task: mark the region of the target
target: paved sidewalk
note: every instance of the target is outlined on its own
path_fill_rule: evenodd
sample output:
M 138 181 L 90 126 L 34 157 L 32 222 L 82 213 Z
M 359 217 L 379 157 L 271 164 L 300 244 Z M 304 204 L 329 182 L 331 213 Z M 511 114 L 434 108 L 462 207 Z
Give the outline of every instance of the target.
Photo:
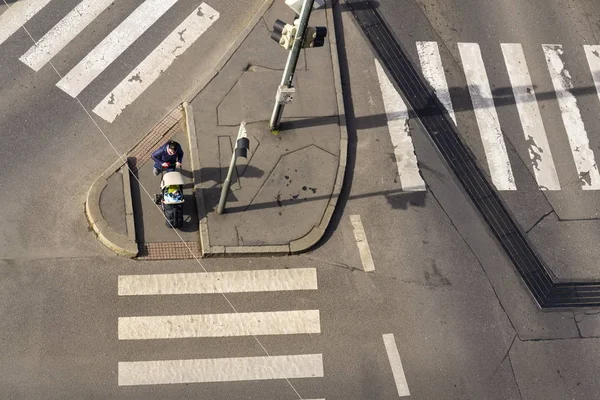
M 281 79 L 288 52 L 270 39 L 270 29 L 276 18 L 292 23 L 295 14 L 281 1 L 276 1 L 220 72 L 201 93 L 191 101 L 188 108 L 191 142 L 197 144 L 197 160 L 195 180 L 200 208 L 202 251 L 204 255 L 257 254 L 287 254 L 307 250 L 322 237 L 332 215 L 343 180 L 347 147 L 341 92 L 336 51 L 329 46 L 335 35 L 330 9 L 316 9 L 311 14 L 310 25 L 328 26 L 328 38 L 324 47 L 303 50 L 294 79 L 296 92 L 293 103 L 286 106 L 280 133 L 273 136 L 268 127 L 276 91 Z M 224 215 L 216 214 L 222 183 L 226 176 L 241 121 L 245 121 L 251 148 L 247 160 L 240 158 L 233 179 Z
M 267 127 L 288 52 L 270 39 L 270 28 L 277 18 L 292 23 L 295 14 L 281 1 L 275 1 L 248 31 L 245 39 L 213 78 L 191 100 L 169 114 L 126 155 L 132 175 L 126 173 L 127 169 L 121 161 L 110 167 L 90 189 L 85 209 L 88 219 L 102 242 L 120 255 L 142 259 L 180 259 L 203 255 L 288 254 L 307 250 L 321 239 L 332 215 L 341 189 L 345 168 L 347 141 L 333 20 L 330 7 L 313 10 L 309 25 L 328 26 L 328 39 L 323 47 L 302 51 L 294 81 L 296 92 L 294 102 L 286 107 L 280 133 L 274 136 Z M 150 153 L 169 139 L 177 140 L 185 150 L 183 172 L 189 182 L 185 187 L 184 228 L 176 230 L 166 227 L 162 213 L 152 201 L 152 194 L 158 190 L 158 178 L 152 175 Z M 241 121 L 246 121 L 250 147 L 247 159 L 239 159 L 223 216 L 216 213 L 222 183 L 226 175 Z

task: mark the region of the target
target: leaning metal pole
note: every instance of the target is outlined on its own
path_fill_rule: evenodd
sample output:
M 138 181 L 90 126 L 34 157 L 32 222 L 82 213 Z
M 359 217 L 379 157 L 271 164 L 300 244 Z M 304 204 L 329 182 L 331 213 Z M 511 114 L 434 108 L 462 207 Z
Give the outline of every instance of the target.
M 236 149 L 238 140 L 246 135 L 245 122 L 242 122 L 239 129 L 231 160 L 227 175 L 222 187 L 220 198 L 217 210 L 217 214 L 221 214 L 223 213 L 227 197 L 231 182 L 232 175 L 236 164 Z
M 305 0 L 301 9 L 299 19 L 299 24 L 296 33 L 295 39 L 288 57 L 281 82 L 279 87 L 291 88 L 294 75 L 300 53 L 303 46 L 303 41 L 310 16 L 314 4 L 314 0 Z M 275 104 L 269 125 L 271 131 L 278 130 L 285 104 L 282 99 L 280 90 L 279 88 L 275 100 Z

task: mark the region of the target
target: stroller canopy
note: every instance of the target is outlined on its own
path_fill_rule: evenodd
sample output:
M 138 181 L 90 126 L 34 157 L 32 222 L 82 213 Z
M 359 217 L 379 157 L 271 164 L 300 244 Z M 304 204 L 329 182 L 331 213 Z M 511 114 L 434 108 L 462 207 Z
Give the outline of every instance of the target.
M 168 186 L 177 185 L 184 185 L 185 183 L 183 179 L 183 177 L 180 172 L 174 171 L 172 172 L 168 172 L 164 174 L 161 183 L 161 189 Z

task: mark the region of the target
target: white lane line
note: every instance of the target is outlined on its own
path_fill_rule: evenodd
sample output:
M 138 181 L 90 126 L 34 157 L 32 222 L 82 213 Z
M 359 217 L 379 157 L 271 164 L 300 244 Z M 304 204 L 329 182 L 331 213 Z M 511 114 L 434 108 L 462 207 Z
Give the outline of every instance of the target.
M 118 362 L 118 386 L 191 383 L 242 381 L 259 380 L 308 378 L 323 377 L 323 369 L 322 354 L 307 354 L 303 355 L 268 356 L 262 357 L 227 358 L 151 361 L 125 362 Z
M 501 129 L 485 67 L 480 50 L 479 45 L 475 43 L 458 43 L 459 50 L 477 122 L 480 132 L 492 180 L 498 190 L 517 190 Z
M 368 243 L 365 231 L 361 221 L 360 215 L 350 215 L 350 219 L 353 226 L 354 234 L 364 271 L 374 271 L 375 269 L 374 264 Z
M 561 44 L 545 44 L 542 45 L 546 58 L 548 68 L 556 94 L 563 121 L 568 137 L 573 156 L 582 186 L 582 190 L 596 190 L 600 189 L 600 177 L 596 163 L 594 154 L 590 147 L 587 133 L 577 103 L 577 99 L 570 91 L 573 87 L 571 76 L 566 68 L 562 58 L 564 52 Z
M 132 44 L 136 40 L 168 10 L 175 4 L 178 0 L 146 0 L 93 49 L 93 50 L 59 81 L 56 85 L 72 97 L 76 97 Z
M 132 73 L 126 78 L 104 99 L 95 107 L 93 111 L 108 122 L 112 122 L 122 111 L 138 97 L 170 66 L 177 57 L 185 52 L 219 17 L 219 13 L 208 5 L 203 3 L 195 10 L 144 60 L 140 63 Z
M 383 334 L 383 339 L 386 350 L 390 364 L 397 389 L 399 397 L 409 396 L 410 394 L 408 386 L 401 361 L 393 334 Z
M 48 4 L 52 0 L 20 0 L 9 7 L 5 12 L 0 15 L 0 45 L 4 42 L 39 11 Z
M 597 94 L 600 100 L 600 45 L 583 45 L 584 49 L 590 70 L 593 79 Z
M 426 191 L 426 186 L 420 174 L 412 140 L 409 133 L 408 112 L 406 105 L 399 94 L 395 89 L 377 59 L 374 59 L 387 118 L 388 129 L 394 150 L 394 154 L 402 188 L 405 191 Z
M 68 14 L 38 41 L 23 55 L 19 59 L 35 71 L 38 71 L 67 45 L 71 41 L 88 25 L 109 6 L 113 3 L 114 0 L 85 0 L 80 3 Z
M 289 269 L 238 271 L 199 273 L 162 274 L 146 275 L 126 275 L 118 277 L 118 296 L 145 295 L 169 295 L 192 294 L 228 293 L 303 290 L 317 290 L 317 276 L 315 268 L 294 268 Z
M 118 317 L 118 336 L 120 340 L 172 339 L 177 338 L 212 337 L 225 337 L 259 335 L 275 335 L 320 333 L 320 319 L 318 310 L 298 310 L 294 311 L 262 312 L 213 314 L 162 316 L 125 317 Z
M 534 89 L 528 69 L 524 53 L 521 44 L 502 43 L 501 47 L 514 95 L 530 157 L 531 162 L 539 188 L 543 190 L 560 190 L 560 185 L 546 133 L 539 109 Z
M 456 125 L 456 119 L 446 78 L 437 42 L 418 41 L 416 44 L 421 67 L 424 76 L 434 90 L 437 97 L 447 111 Z

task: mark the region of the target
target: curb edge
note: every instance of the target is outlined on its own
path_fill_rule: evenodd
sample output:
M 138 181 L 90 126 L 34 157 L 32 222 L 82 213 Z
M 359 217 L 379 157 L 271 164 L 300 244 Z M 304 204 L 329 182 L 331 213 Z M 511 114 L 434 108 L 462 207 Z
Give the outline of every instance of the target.
M 102 215 L 100 208 L 100 196 L 108 183 L 107 178 L 118 171 L 127 164 L 118 160 L 94 181 L 87 193 L 85 204 L 85 212 L 88 222 L 96 234 L 100 242 L 112 251 L 121 256 L 131 258 L 135 258 L 138 253 L 137 243 L 128 237 L 117 232 L 112 229 Z M 114 165 L 120 162 L 119 167 L 115 170 Z
M 183 109 L 186 133 L 188 137 L 188 142 L 190 153 L 190 160 L 193 177 L 194 193 L 199 223 L 199 236 L 200 252 L 202 257 L 212 254 L 210 244 L 208 232 L 208 222 L 205 211 L 200 165 L 198 153 L 197 140 L 193 110 L 192 106 L 186 101 L 182 103 Z

